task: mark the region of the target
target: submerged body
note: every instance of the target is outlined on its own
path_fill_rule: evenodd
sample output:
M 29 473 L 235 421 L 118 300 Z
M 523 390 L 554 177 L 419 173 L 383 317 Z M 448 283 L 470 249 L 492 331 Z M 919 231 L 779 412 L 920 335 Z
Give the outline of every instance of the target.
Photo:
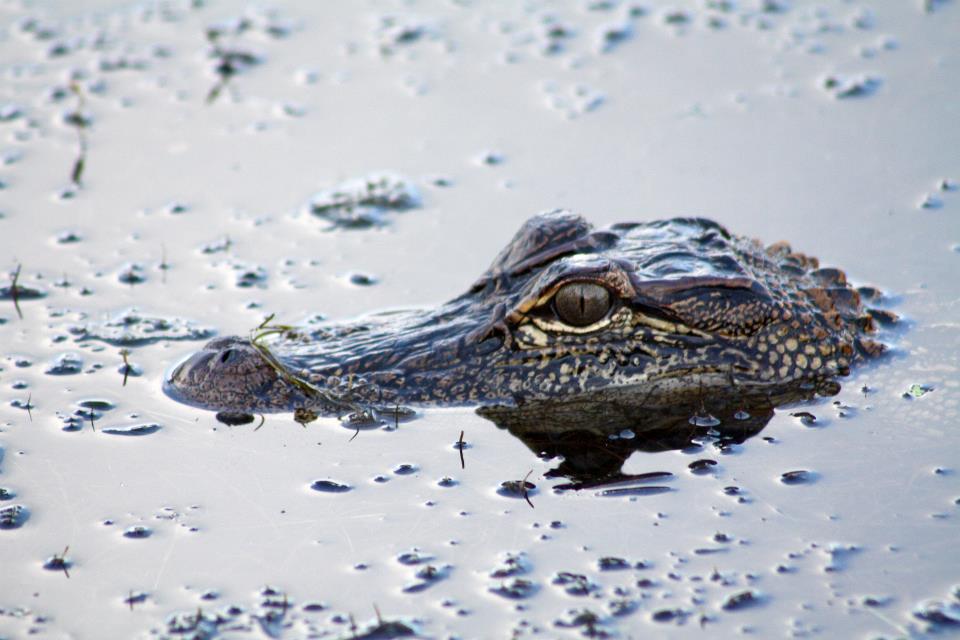
M 435 309 L 386 313 L 316 328 L 285 328 L 263 341 L 235 337 L 215 339 L 174 369 L 164 388 L 177 400 L 214 410 L 256 412 L 307 409 L 331 415 L 360 407 L 406 405 L 479 405 L 492 414 L 529 406 L 561 416 L 605 417 L 621 412 L 627 420 L 637 409 L 746 403 L 763 398 L 770 404 L 836 391 L 836 379 L 859 360 L 882 353 L 883 345 L 869 337 L 876 331 L 874 317 L 840 270 L 819 267 L 817 260 L 792 251 L 784 242 L 768 246 L 731 233 L 713 221 L 697 218 L 618 224 L 596 231 L 581 217 L 562 210 L 531 217 L 468 292 Z

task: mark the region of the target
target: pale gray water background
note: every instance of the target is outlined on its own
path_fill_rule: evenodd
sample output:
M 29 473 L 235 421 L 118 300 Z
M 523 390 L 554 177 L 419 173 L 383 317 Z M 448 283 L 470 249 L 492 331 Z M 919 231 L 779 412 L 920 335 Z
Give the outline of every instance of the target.
M 24 506 L 15 528 L 0 529 L 0 637 L 99 638 L 163 635 L 180 626 L 180 637 L 351 637 L 351 615 L 361 630 L 377 618 L 404 620 L 426 637 L 560 637 L 607 633 L 627 637 L 945 637 L 957 634 L 960 617 L 960 190 L 960 5 L 956 2 L 875 2 L 762 3 L 734 3 L 452 2 L 286 3 L 274 18 L 255 10 L 251 29 L 224 43 L 262 56 L 261 63 L 234 77 L 215 102 L 204 104 L 214 80 L 204 28 L 250 11 L 241 3 L 130 5 L 115 3 L 0 2 L 0 259 L 5 274 L 23 265 L 18 284 L 47 291 L 47 298 L 0 305 L 0 487 L 7 490 L 0 507 Z M 212 414 L 176 404 L 160 393 L 164 371 L 201 342 L 159 341 L 129 348 L 143 374 L 122 385 L 120 346 L 76 340 L 70 326 L 95 326 L 132 307 L 149 316 L 188 319 L 221 335 L 245 334 L 271 312 L 284 322 L 441 302 L 469 287 L 529 214 L 557 207 L 573 208 L 597 224 L 697 214 L 769 242 L 781 240 L 888 292 L 907 321 L 886 361 L 855 371 L 838 398 L 803 408 L 819 417 L 812 429 L 782 410 L 761 434 L 729 452 L 634 454 L 628 471 L 672 471 L 671 492 L 630 498 L 598 497 L 594 491 L 553 494 L 544 463 L 511 436 L 466 410 L 430 410 L 396 430 L 353 431 L 327 418 L 303 428 L 286 415 L 268 416 L 262 428 L 218 426 Z M 424 206 L 387 216 L 388 225 L 370 230 L 334 230 L 302 209 L 314 192 L 382 169 L 416 182 Z M 63 118 L 78 102 L 67 86 L 72 73 L 86 102 L 88 154 L 80 188 L 65 200 L 79 137 Z M 418 38 L 387 50 L 379 19 L 388 14 L 421 29 Z M 532 469 L 533 506 L 495 493 L 501 481 L 521 479 Z M 66 432 L 64 419 L 90 398 L 115 405 Z M 57 377 L 44 372 L 64 352 L 79 355 L 82 373 Z M 517 577 L 531 581 L 532 596 L 514 600 L 492 592 Z M 507 553 L 523 553 L 526 574 L 492 578 Z M 412 594 L 403 591 L 427 563 L 443 578 Z M 545 51 L 548 14 L 565 26 L 556 51 Z M 610 555 L 649 567 L 600 572 L 598 560 Z M 324 495 L 309 488 L 319 478 L 350 484 L 350 492 Z M 811 484 L 783 485 L 780 474 L 800 468 L 816 473 Z M 260 266 L 267 276 L 250 288 L 236 287 L 237 274 Z M 729 597 L 751 589 L 758 601 L 731 611 L 722 607 Z M 703 456 L 719 461 L 711 474 L 693 475 L 686 465 Z M 613 25 L 626 36 L 604 52 L 598 31 Z M 160 425 L 141 437 L 109 434 L 109 427 Z M 142 283 L 118 282 L 130 262 L 142 265 Z M 68 573 L 42 564 L 67 546 Z M 405 566 L 397 557 L 415 548 L 432 560 Z M 464 470 L 454 445 L 462 429 L 469 444 Z M 865 78 L 862 95 L 839 97 L 836 91 Z M 372 287 L 348 283 L 355 271 L 376 277 Z M 571 584 L 553 584 L 560 571 L 583 575 Z M 203 246 L 225 238 L 225 251 L 204 254 Z M 150 528 L 147 538 L 124 537 L 137 524 Z M 487 151 L 503 156 L 497 165 L 479 162 Z M 402 462 L 417 466 L 413 475 L 392 472 Z M 72 229 L 80 242 L 57 242 Z

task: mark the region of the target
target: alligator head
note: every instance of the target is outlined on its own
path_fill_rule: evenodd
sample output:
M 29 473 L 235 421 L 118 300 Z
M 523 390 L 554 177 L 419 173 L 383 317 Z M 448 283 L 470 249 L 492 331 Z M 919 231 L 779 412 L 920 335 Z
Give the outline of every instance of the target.
M 881 353 L 883 346 L 868 336 L 875 331 L 873 318 L 840 270 L 819 268 L 817 260 L 792 251 L 784 242 L 765 247 L 757 241 L 733 235 L 714 221 L 692 218 L 615 225 L 598 231 L 578 215 L 559 210 L 530 218 L 469 291 L 435 309 L 382 313 L 348 322 L 280 330 L 264 342 L 235 337 L 215 339 L 172 370 L 164 389 L 176 400 L 219 411 L 260 412 L 307 408 L 330 415 L 358 407 L 406 405 L 477 405 L 500 424 L 524 426 L 534 414 L 538 424 L 597 424 L 603 429 L 635 421 L 637 410 L 685 406 L 710 412 L 714 405 L 772 404 L 837 391 L 836 381 L 858 360 Z

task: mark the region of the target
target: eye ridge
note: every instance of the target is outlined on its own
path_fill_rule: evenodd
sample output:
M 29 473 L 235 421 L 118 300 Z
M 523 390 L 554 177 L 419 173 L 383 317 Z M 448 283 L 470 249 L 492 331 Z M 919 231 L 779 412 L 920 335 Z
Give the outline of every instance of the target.
M 555 293 L 552 301 L 553 311 L 559 320 L 569 325 L 579 327 L 589 326 L 601 320 L 608 315 L 613 305 L 613 298 L 610 292 L 605 286 L 589 281 L 574 281 L 563 285 Z

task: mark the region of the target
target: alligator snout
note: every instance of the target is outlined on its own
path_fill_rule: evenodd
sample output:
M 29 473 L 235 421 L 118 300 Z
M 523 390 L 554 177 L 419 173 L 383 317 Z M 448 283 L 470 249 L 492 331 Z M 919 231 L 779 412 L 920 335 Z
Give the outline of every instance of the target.
M 302 400 L 295 388 L 283 381 L 281 376 L 247 339 L 233 336 L 214 339 L 175 366 L 164 381 L 164 392 L 175 400 L 195 406 L 218 410 L 227 410 L 241 405 L 257 411 L 277 411 L 288 410 Z

